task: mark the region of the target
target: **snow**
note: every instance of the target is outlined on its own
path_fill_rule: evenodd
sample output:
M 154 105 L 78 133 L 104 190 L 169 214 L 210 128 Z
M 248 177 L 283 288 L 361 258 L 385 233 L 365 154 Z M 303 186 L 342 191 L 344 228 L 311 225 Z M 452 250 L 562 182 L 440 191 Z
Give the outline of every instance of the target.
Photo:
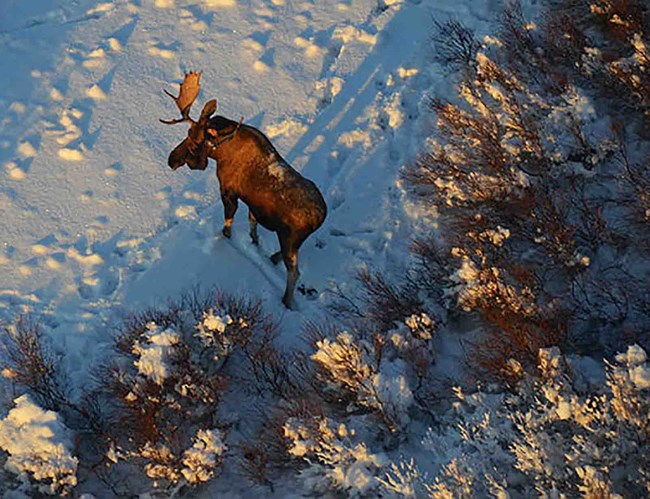
M 76 474 L 78 461 L 72 454 L 73 445 L 71 432 L 62 423 L 57 413 L 44 410 L 34 403 L 28 395 L 23 395 L 14 400 L 14 406 L 0 423 L 0 448 L 9 454 L 4 466 L 10 472 L 26 479 L 31 478 L 40 482 L 39 491 L 54 495 L 68 491 L 77 484 Z
M 138 369 L 139 373 L 160 385 L 164 382 L 170 371 L 167 361 L 168 357 L 173 354 L 174 346 L 178 344 L 179 340 L 179 334 L 171 329 L 162 330 L 154 323 L 147 324 L 147 330 L 142 337 L 145 340 L 143 345 L 140 340 L 136 340 L 133 345 L 133 352 L 140 357 L 134 364 Z
M 193 446 L 185 451 L 183 455 L 183 465 L 185 466 L 181 471 L 184 478 L 190 483 L 206 482 L 214 476 L 214 468 L 218 465 L 220 456 L 228 449 L 223 442 L 223 436 L 220 430 L 215 429 L 213 430 L 198 430 Z

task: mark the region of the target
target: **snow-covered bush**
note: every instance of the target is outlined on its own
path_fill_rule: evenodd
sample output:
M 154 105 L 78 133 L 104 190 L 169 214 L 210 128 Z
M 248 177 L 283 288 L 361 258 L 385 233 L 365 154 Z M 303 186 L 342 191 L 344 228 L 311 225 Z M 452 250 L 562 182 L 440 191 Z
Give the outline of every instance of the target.
M 380 372 L 374 354 L 374 347 L 364 340 L 356 342 L 350 333 L 342 331 L 334 340 L 322 339 L 316 343 L 317 351 L 311 357 L 316 365 L 325 389 L 333 394 L 346 393 L 350 397 L 351 411 L 355 405 L 378 412 L 391 433 L 397 431 L 408 423 L 408 408 L 412 401 L 412 393 L 404 376 L 400 374 L 391 376 Z
M 422 446 L 429 451 L 429 459 L 408 460 L 385 469 L 384 488 L 401 496 L 412 497 L 427 493 L 432 497 L 505 497 L 509 494 L 548 497 L 603 497 L 644 496 L 650 491 L 650 462 L 647 458 L 650 446 L 650 366 L 645 351 L 636 344 L 615 356 L 615 364 L 606 364 L 606 384 L 589 385 L 574 372 L 569 362 L 556 347 L 539 350 L 536 376 L 525 372 L 520 364 L 513 360 L 508 367 L 519 380 L 513 391 L 478 391 L 467 395 L 456 388 L 457 400 L 447 414 L 441 416 L 441 424 L 429 429 Z
M 214 470 L 218 467 L 222 455 L 227 448 L 223 441 L 223 434 L 219 429 L 209 430 L 204 430 L 200 429 L 197 433 L 192 446 L 183 453 L 183 468 L 181 472 L 183 476 L 188 483 L 193 484 L 207 481 L 214 476 Z
M 211 478 L 221 463 L 219 458 L 224 448 L 221 431 L 213 428 L 218 425 L 216 415 L 226 381 L 216 372 L 200 361 L 204 357 L 200 351 L 193 352 L 190 333 L 179 324 L 172 324 L 162 327 L 154 322 L 148 322 L 138 337 L 134 340 L 121 365 L 116 363 L 111 370 L 107 388 L 116 405 L 113 416 L 115 424 L 111 437 L 111 446 L 107 455 L 109 461 L 116 463 L 121 460 L 141 462 L 147 476 L 160 485 L 176 483 L 183 478 L 191 484 Z M 201 448 L 208 451 L 202 465 L 197 454 Z M 205 445 L 207 435 L 210 445 Z M 217 445 L 210 443 L 216 439 Z
M 637 345 L 632 345 L 623 353 L 617 354 L 615 365 L 608 365 L 606 387 L 603 391 L 584 395 L 576 390 L 565 360 L 556 349 L 540 350 L 539 368 L 541 376 L 523 396 L 528 405 L 518 404 L 509 416 L 517 428 L 517 436 L 510 449 L 517 459 L 516 468 L 531 477 L 539 493 L 554 490 L 569 495 L 580 493 L 588 497 L 609 497 L 616 493 L 636 493 L 643 495 L 650 492 L 650 462 L 647 458 L 650 447 L 650 370 L 645 351 Z
M 380 485 L 378 478 L 379 471 L 385 462 L 385 457 L 371 453 L 363 442 L 359 443 L 354 442 L 355 431 L 350 430 L 342 423 L 335 423 L 326 417 L 315 416 L 307 418 L 289 418 L 284 425 L 284 436 L 288 441 L 288 452 L 295 458 L 303 460 L 307 465 L 299 473 L 304 486 L 313 493 L 322 494 L 332 490 L 344 493 L 347 497 L 375 496 Z
M 647 227 L 648 197 L 644 190 L 650 183 L 650 170 L 646 161 L 650 146 L 644 131 L 644 116 L 636 111 L 647 108 L 645 93 L 649 88 L 647 34 L 636 2 L 592 2 L 577 0 L 560 5 L 550 1 L 539 25 L 526 20 L 517 2 L 507 2 L 498 36 L 485 37 L 473 54 L 475 58 L 462 64 L 456 101 L 432 100 L 438 131 L 420 160 L 404 169 L 404 178 L 418 200 L 437 209 L 442 229 L 435 236 L 417 235 L 414 248 L 421 261 L 420 278 L 445 289 L 444 299 L 450 309 L 480 317 L 484 338 L 475 350 L 475 363 L 497 374 L 511 356 L 531 367 L 540 348 L 563 343 L 583 352 L 611 353 L 632 330 L 638 341 L 647 346 L 648 296 L 642 292 L 649 270 L 642 262 L 648 247 Z M 607 24 L 622 25 L 615 40 L 611 30 L 589 31 L 597 16 L 607 16 Z M 602 73 L 621 81 L 615 97 L 602 84 Z M 446 26 L 461 34 L 464 47 L 473 47 L 470 30 Z M 618 105 L 620 95 L 636 103 L 636 107 Z
M 407 317 L 400 327 L 381 332 L 366 337 L 357 330 L 343 331 L 330 331 L 331 337 L 322 335 L 314 340 L 315 352 L 311 356 L 313 382 L 325 400 L 338 404 L 343 404 L 348 412 L 365 409 L 379 415 L 390 433 L 402 432 L 410 421 L 409 411 L 414 402 L 414 396 L 411 386 L 425 376 L 428 368 L 434 361 L 431 341 L 436 328 L 435 322 L 425 312 Z
M 30 495 L 34 491 L 52 495 L 68 495 L 78 482 L 76 476 L 78 460 L 73 454 L 73 442 L 72 433 L 63 423 L 57 413 L 43 409 L 33 402 L 29 395 L 23 395 L 14 400 L 14 406 L 0 422 L 0 448 L 8 454 L 3 467 L 13 475 L 16 475 L 21 484 L 17 489 Z
M 236 376 L 245 379 L 244 373 L 251 373 L 262 391 L 265 378 L 254 375 L 266 364 L 258 359 L 260 349 L 271 349 L 275 326 L 257 304 L 213 292 L 205 299 L 194 298 L 169 305 L 167 309 L 147 311 L 131 319 L 117 339 L 118 357 L 109 368 L 107 379 L 102 388 L 103 396 L 112 406 L 108 436 L 110 443 L 106 456 L 107 463 L 139 465 L 157 487 L 179 486 L 184 484 L 195 485 L 212 479 L 221 467 L 226 448 L 225 437 L 226 425 L 220 422 L 217 414 L 233 369 L 240 369 Z M 234 357 L 231 368 L 227 362 Z M 254 361 L 261 365 L 252 368 Z

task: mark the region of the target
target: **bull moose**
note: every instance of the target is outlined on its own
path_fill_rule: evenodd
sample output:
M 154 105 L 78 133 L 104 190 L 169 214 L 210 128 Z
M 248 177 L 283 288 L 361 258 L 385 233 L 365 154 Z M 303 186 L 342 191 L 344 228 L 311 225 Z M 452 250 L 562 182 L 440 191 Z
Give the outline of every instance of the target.
M 190 123 L 187 137 L 169 154 L 168 164 L 174 171 L 186 163 L 190 169 L 206 170 L 209 158 L 215 159 L 217 165 L 216 172 L 219 183 L 225 218 L 222 234 L 230 239 L 233 219 L 240 199 L 248 206 L 250 236 L 253 244 L 258 245 L 257 223 L 277 234 L 281 250 L 271 256 L 271 260 L 275 265 L 282 259 L 287 270 L 286 287 L 282 301 L 287 308 L 291 308 L 295 286 L 299 276 L 298 263 L 298 250 L 307 237 L 322 225 L 327 213 L 327 208 L 323 197 L 315 184 L 301 175 L 284 160 L 264 134 L 254 127 L 219 116 L 213 116 L 217 108 L 217 100 L 210 100 L 205 105 L 197 122 L 189 116 L 191 107 L 199 93 L 201 72 L 186 73 L 177 98 L 165 90 L 175 102 L 181 114 L 181 119 L 159 120 L 165 124 Z

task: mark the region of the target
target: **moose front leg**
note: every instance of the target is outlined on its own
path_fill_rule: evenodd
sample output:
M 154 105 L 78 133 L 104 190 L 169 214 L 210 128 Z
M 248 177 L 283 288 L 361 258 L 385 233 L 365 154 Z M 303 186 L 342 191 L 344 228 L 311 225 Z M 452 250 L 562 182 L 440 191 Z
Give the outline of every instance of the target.
M 257 246 L 259 243 L 257 228 L 257 221 L 251 210 L 249 208 L 248 218 L 249 216 L 249 231 L 251 239 L 253 244 Z
M 237 210 L 238 206 L 238 200 L 235 194 L 226 192 L 222 192 L 221 195 L 222 201 L 224 208 L 224 226 L 222 232 L 225 237 L 230 238 L 231 236 L 231 227 L 233 222 L 234 216 Z

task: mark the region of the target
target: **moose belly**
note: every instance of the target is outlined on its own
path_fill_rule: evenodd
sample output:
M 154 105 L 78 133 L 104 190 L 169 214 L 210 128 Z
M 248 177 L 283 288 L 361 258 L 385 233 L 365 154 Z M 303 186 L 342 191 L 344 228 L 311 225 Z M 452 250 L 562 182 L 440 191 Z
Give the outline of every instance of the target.
M 265 210 L 259 208 L 256 208 L 246 203 L 253 214 L 258 223 L 268 230 L 273 231 L 278 231 L 283 225 L 282 220 L 272 214 L 269 213 Z

